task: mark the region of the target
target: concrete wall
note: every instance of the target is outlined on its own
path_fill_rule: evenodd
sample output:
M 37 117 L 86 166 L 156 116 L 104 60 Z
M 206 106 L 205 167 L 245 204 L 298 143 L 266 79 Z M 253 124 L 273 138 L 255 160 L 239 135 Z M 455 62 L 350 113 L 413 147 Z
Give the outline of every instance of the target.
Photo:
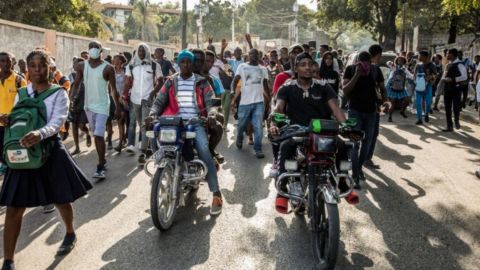
M 80 56 L 80 52 L 88 49 L 88 44 L 95 38 L 90 38 L 58 32 L 52 30 L 40 28 L 13 22 L 0 19 L 0 51 L 6 51 L 14 54 L 17 59 L 25 58 L 32 50 L 38 47 L 46 48 L 52 56 L 56 58 L 57 67 L 66 74 L 69 74 L 72 64 L 72 58 L 75 56 Z M 127 51 L 132 52 L 140 41 L 129 42 L 129 44 L 106 41 L 103 41 L 104 52 L 103 57 Z M 174 51 L 179 51 L 176 47 L 169 45 L 150 43 L 149 44 L 153 51 L 156 48 L 161 47 L 165 49 L 167 58 L 172 59 Z

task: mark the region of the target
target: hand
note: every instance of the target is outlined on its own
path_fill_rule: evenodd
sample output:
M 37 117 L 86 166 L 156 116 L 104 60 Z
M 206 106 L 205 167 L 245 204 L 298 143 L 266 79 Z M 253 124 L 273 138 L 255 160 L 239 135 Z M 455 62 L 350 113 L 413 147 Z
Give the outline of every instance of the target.
M 38 131 L 32 131 L 28 133 L 21 139 L 20 140 L 20 145 L 25 148 L 29 148 L 33 146 L 41 141 L 41 133 Z
M 0 117 L 0 123 L 4 125 L 8 125 L 9 123 L 9 115 L 7 114 L 1 114 Z
M 236 103 L 237 102 L 233 101 L 232 100 L 231 105 L 230 107 L 232 112 L 235 112 L 236 108 Z
M 273 125 L 272 125 L 269 130 L 269 133 L 274 136 L 276 136 L 280 134 L 280 131 L 278 127 Z
M 383 108 L 384 106 L 386 111 L 390 110 L 391 107 L 392 109 L 392 103 L 390 101 L 386 101 L 382 104 Z
M 249 43 L 251 43 L 251 35 L 247 33 L 248 34 L 245 34 L 246 41 Z
M 221 47 L 223 50 L 227 48 L 228 44 L 229 43 L 225 40 L 227 39 L 222 39 L 221 42 Z
M 145 126 L 147 130 L 151 130 L 152 128 L 152 122 L 154 121 L 154 117 L 153 116 L 149 116 L 145 118 L 144 123 Z
M 114 119 L 119 119 L 121 118 L 122 110 L 120 106 L 117 106 L 115 110 L 114 117 Z
M 214 38 L 210 37 L 208 39 L 208 44 L 212 44 L 213 43 L 213 39 Z
M 149 100 L 152 101 L 155 99 L 155 92 L 152 91 L 149 96 Z

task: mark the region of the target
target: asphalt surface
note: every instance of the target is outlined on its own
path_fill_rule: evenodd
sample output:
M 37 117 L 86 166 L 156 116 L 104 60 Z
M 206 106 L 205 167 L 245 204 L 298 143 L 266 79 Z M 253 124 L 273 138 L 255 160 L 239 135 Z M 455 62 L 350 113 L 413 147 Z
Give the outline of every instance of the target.
M 209 216 L 211 197 L 206 184 L 179 210 L 173 227 L 167 232 L 161 233 L 153 227 L 149 212 L 150 180 L 136 165 L 136 158 L 124 153 L 119 155 L 109 152 L 107 180 L 94 183 L 94 188 L 88 195 L 75 203 L 75 219 L 78 241 L 74 251 L 66 257 L 55 257 L 55 253 L 63 238 L 65 231 L 58 213 L 43 214 L 41 208 L 30 209 L 25 215 L 15 260 L 17 269 L 247 269 L 312 269 L 313 261 L 310 235 L 304 218 L 276 213 L 274 209 L 275 192 L 272 180 L 267 178 L 271 162 L 271 152 L 267 140 L 264 147 L 267 157 L 264 161 L 256 159 L 250 146 L 245 145 L 242 151 L 236 150 L 232 124 L 220 147 L 227 160 L 219 174 L 221 188 L 225 202 L 223 212 L 217 219 Z M 352 206 L 344 202 L 340 203 L 341 243 L 337 269 L 477 269 L 480 264 L 480 180 L 475 177 L 474 171 L 480 164 L 480 127 L 465 122 L 459 132 L 444 134 L 439 131 L 445 122 L 434 115 L 430 125 L 415 127 L 413 114 L 406 120 L 395 114 L 394 123 L 387 123 L 384 116 L 374 161 L 382 167 L 377 171 L 366 170 L 367 180 L 363 185 L 360 204 Z M 82 142 L 83 152 L 76 159 L 89 176 L 95 171 L 96 157 L 93 147 L 89 149 Z M 4 208 L 0 208 L 0 236 L 3 240 Z

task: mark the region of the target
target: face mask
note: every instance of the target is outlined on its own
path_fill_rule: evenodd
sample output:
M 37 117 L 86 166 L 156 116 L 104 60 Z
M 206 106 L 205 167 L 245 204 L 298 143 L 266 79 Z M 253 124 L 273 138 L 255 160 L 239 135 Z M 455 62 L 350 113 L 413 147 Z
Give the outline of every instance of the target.
M 96 59 L 100 58 L 101 50 L 97 48 L 92 48 L 89 50 L 89 54 L 90 58 L 95 59 Z

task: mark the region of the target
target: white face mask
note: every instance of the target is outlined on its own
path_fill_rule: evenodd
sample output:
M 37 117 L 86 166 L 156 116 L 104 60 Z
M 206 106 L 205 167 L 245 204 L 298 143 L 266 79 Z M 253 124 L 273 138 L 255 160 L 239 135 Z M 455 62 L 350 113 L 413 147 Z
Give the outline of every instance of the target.
M 89 51 L 89 57 L 93 59 L 96 59 L 100 58 L 101 50 L 102 49 L 96 48 L 91 48 Z

